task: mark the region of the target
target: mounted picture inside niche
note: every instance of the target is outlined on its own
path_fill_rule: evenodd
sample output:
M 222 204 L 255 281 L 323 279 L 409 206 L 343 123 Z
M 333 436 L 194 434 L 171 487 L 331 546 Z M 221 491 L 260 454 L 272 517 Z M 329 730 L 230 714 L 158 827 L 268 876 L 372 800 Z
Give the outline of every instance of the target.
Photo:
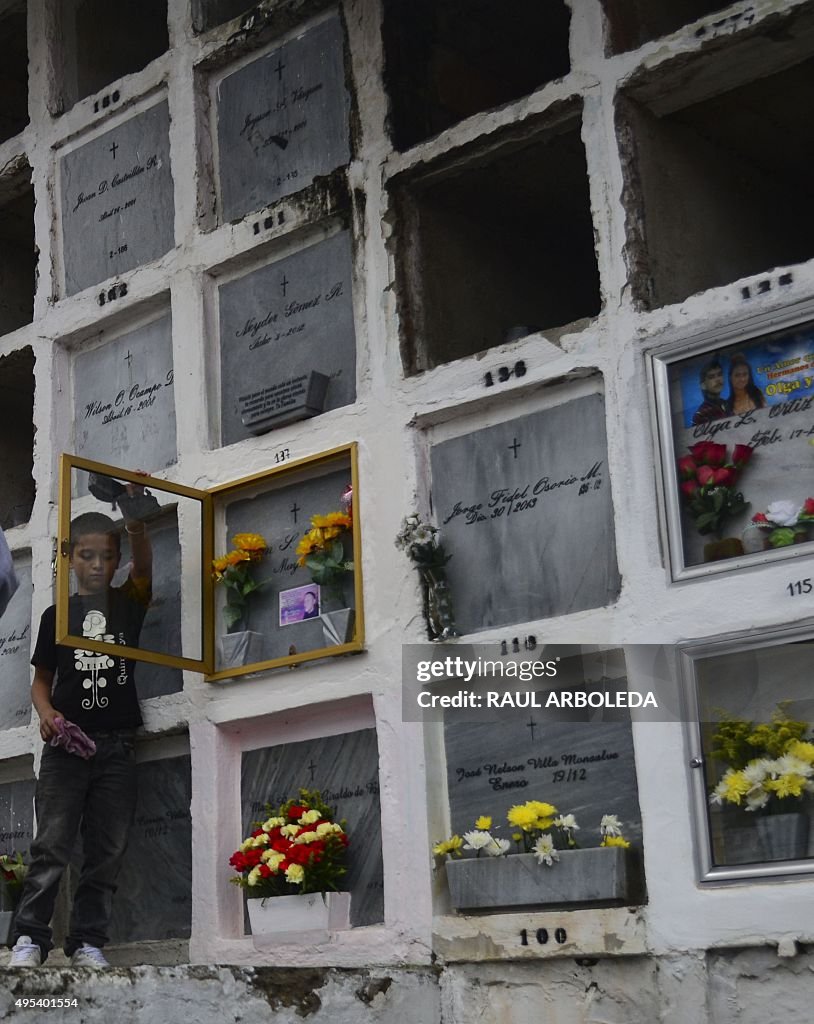
M 673 580 L 811 552 L 814 539 L 814 448 L 814 320 L 787 322 L 778 328 L 776 319 L 763 318 L 719 332 L 706 334 L 668 353 L 651 356 L 661 458 L 665 515 Z

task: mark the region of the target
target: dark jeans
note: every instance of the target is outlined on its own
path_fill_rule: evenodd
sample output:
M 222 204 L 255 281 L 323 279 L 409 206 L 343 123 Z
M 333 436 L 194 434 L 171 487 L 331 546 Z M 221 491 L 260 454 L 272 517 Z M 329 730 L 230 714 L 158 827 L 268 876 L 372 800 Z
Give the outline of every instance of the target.
M 44 749 L 35 797 L 37 835 L 30 849 L 30 866 L 16 916 L 15 936 L 28 935 L 40 946 L 44 961 L 53 946 L 50 924 L 62 874 L 71 857 L 78 830 L 82 836 L 84 861 L 74 899 L 69 931 L 63 948 L 69 957 L 84 942 L 101 948 L 107 941 L 116 881 L 126 848 L 136 804 L 136 777 L 133 733 L 94 733 L 97 751 L 88 761 L 47 744 Z

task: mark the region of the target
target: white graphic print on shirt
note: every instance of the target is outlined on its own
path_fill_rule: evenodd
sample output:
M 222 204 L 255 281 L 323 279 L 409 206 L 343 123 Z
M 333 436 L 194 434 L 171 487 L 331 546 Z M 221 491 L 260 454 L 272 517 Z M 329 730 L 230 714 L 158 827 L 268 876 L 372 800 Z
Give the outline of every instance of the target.
M 100 673 L 114 666 L 114 660 L 107 655 L 75 648 L 74 653 L 76 671 L 91 673 L 83 682 L 83 688 L 92 692 L 80 702 L 83 709 L 90 710 L 95 706 L 101 708 L 107 707 L 110 700 L 101 692 L 107 685 L 107 679 Z M 82 635 L 94 640 L 106 642 L 114 642 L 114 636 L 106 632 L 107 623 L 104 614 L 97 610 L 90 610 L 85 617 L 82 626 Z

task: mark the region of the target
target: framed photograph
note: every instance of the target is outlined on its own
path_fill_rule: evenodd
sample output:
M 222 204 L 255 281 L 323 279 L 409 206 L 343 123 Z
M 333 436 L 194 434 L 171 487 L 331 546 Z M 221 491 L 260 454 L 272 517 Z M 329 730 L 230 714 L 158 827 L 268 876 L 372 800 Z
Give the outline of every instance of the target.
M 806 319 L 756 318 L 745 325 L 732 325 L 724 331 L 710 332 L 670 350 L 650 353 L 650 369 L 655 397 L 655 416 L 660 454 L 663 511 L 673 580 L 724 571 L 759 561 L 771 561 L 814 551 L 814 306 L 809 305 Z
M 280 627 L 291 625 L 302 621 L 319 617 L 321 601 L 319 584 L 312 584 L 279 591 L 279 623 Z

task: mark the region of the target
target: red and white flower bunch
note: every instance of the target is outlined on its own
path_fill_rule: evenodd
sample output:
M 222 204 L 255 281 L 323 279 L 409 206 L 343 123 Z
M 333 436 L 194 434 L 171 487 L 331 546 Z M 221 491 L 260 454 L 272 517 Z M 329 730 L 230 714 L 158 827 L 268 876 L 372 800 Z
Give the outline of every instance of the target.
M 808 539 L 808 525 L 814 523 L 814 497 L 808 497 L 802 505 L 790 500 L 779 500 L 771 503 L 765 513 L 757 513 L 752 518 L 752 523 L 768 531 L 768 542 L 773 547 L 783 547 Z
M 302 789 L 297 799 L 290 799 L 275 811 L 266 804 L 269 817 L 264 821 L 255 823 L 256 827 L 230 858 L 229 863 L 240 876 L 229 881 L 247 890 L 249 898 L 262 898 L 303 893 L 337 891 L 337 882 L 346 872 L 345 862 L 348 839 L 343 822 L 333 822 L 334 810 L 323 803 L 320 792 Z
M 677 460 L 681 492 L 699 533 L 720 535 L 725 522 L 744 511 L 748 505 L 740 491 L 736 491 L 735 486 L 742 472 L 752 457 L 753 449 L 750 445 L 738 444 L 734 446 L 731 460 L 728 459 L 727 446 L 709 441 L 700 441 L 691 447 L 688 454 Z

